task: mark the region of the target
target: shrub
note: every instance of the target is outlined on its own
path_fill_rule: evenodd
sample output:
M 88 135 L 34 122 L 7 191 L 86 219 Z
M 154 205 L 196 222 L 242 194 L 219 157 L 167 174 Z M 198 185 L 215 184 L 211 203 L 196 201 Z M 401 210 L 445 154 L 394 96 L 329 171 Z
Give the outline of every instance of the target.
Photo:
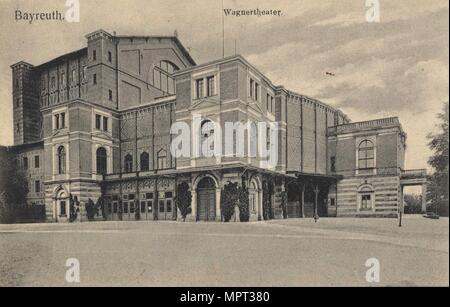
M 182 218 L 184 222 L 188 213 L 189 214 L 191 210 L 191 205 L 192 197 L 191 193 L 189 189 L 189 185 L 185 182 L 181 182 L 183 183 L 178 184 L 176 198 L 175 196 L 175 200 L 177 207 L 180 211 Z
M 250 215 L 249 210 L 249 195 L 248 188 L 247 188 L 244 183 L 242 187 L 238 187 L 238 196 L 239 194 L 238 200 L 239 210 L 240 214 L 239 214 L 241 223 L 242 222 L 248 222 L 249 220 Z
M 239 193 L 238 188 L 238 184 L 236 183 L 228 182 L 224 187 L 222 191 L 221 192 L 221 211 L 222 217 L 224 222 L 229 222 L 234 213 L 235 207 L 238 203 Z

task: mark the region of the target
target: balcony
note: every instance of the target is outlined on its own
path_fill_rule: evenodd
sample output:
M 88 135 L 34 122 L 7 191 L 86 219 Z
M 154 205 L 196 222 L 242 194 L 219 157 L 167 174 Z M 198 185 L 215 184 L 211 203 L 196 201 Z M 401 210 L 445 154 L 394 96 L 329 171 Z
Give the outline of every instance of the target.
M 402 185 L 416 185 L 425 184 L 427 180 L 427 170 L 425 169 L 413 169 L 409 170 L 402 170 L 401 173 L 400 177 Z
M 337 134 L 350 132 L 354 131 L 369 130 L 376 128 L 378 129 L 381 128 L 396 127 L 400 127 L 400 123 L 398 117 L 389 117 L 391 118 L 386 118 L 367 121 L 358 122 L 345 124 L 332 127 L 329 127 L 329 134 Z

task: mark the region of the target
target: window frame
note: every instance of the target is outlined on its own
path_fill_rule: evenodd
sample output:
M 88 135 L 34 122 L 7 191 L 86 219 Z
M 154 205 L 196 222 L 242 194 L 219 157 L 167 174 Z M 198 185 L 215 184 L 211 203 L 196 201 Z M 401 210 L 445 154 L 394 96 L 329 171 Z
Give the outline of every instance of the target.
M 363 139 L 365 140 L 360 141 L 357 149 L 358 154 L 357 163 L 357 169 L 362 170 L 367 170 L 375 168 L 375 145 L 373 141 L 368 139 Z M 369 144 L 372 146 L 367 146 Z M 370 165 L 369 161 L 371 161 Z

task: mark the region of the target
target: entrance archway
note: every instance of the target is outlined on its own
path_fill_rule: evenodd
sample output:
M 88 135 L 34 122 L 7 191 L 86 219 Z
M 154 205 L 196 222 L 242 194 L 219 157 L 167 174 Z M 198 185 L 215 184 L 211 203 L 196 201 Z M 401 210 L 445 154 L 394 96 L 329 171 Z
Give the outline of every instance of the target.
M 214 181 L 210 176 L 202 178 L 197 186 L 197 220 L 204 221 L 214 221 L 216 217 L 216 186 Z
M 262 218 L 261 213 L 262 215 L 262 192 L 260 183 L 257 177 L 253 177 L 250 181 L 248 190 L 249 194 L 249 219 L 252 221 L 257 220 L 261 220 Z
M 67 221 L 70 213 L 70 206 L 69 193 L 62 187 L 58 187 L 55 192 L 54 211 L 54 215 L 55 221 Z

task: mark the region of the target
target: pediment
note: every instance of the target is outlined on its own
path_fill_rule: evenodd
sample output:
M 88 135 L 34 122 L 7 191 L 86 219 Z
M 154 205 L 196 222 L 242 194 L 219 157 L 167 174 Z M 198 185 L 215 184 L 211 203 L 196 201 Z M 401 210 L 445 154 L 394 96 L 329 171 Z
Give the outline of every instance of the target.
M 189 110 L 192 110 L 206 108 L 215 106 L 219 105 L 217 101 L 206 98 L 205 98 L 194 102 L 189 108 Z
M 259 113 L 263 114 L 263 111 L 258 103 L 254 102 L 250 103 L 249 102 L 248 106 Z

